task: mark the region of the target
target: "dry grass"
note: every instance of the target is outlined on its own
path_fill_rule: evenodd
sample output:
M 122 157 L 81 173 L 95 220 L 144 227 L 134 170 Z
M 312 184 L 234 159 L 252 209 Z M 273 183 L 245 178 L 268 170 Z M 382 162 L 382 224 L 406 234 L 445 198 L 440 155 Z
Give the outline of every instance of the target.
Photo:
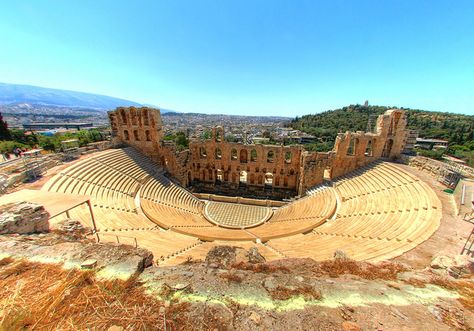
M 287 300 L 292 297 L 302 295 L 305 299 L 312 300 L 320 300 L 322 297 L 321 293 L 312 287 L 308 285 L 303 285 L 305 286 L 294 288 L 285 287 L 281 286 L 277 286 L 274 290 L 269 291 L 270 294 L 273 300 Z
M 29 328 L 41 330 L 62 329 L 60 330 L 95 329 L 106 329 L 113 325 L 121 326 L 127 329 L 139 330 L 184 329 L 189 325 L 183 318 L 187 309 L 185 304 L 172 305 L 167 309 L 162 308 L 163 303 L 144 293 L 143 287 L 134 279 L 125 282 L 119 281 L 102 282 L 95 279 L 93 272 L 84 272 L 76 270 L 67 271 L 56 265 L 50 265 L 20 261 L 6 263 L 2 260 L 0 270 L 0 330 L 13 330 Z
M 224 279 L 228 281 L 229 282 L 240 283 L 243 281 L 243 277 L 234 273 L 228 272 L 220 274 L 219 273 L 219 277 Z
M 450 280 L 442 277 L 437 277 L 432 279 L 431 283 L 445 288 L 451 290 L 455 290 L 461 296 L 458 300 L 465 308 L 473 312 L 474 312 L 474 282 L 463 279 L 459 279 L 455 281 Z
M 233 264 L 231 267 L 235 269 L 251 271 L 257 273 L 265 273 L 267 274 L 276 272 L 281 271 L 279 272 L 289 273 L 290 271 L 287 267 L 278 265 L 276 265 L 269 263 L 258 263 L 254 264 L 247 262 L 238 262 L 240 263 Z
M 14 260 L 14 259 L 10 257 L 6 257 L 0 260 L 0 267 L 7 265 L 15 261 Z
M 399 264 L 390 262 L 384 262 L 377 264 L 373 264 L 365 262 L 358 262 L 348 259 L 337 259 L 335 260 L 328 260 L 317 264 L 313 271 L 321 276 L 326 275 L 335 278 L 341 275 L 348 274 L 355 275 L 368 280 L 380 279 L 387 280 L 395 280 L 398 273 L 408 270 Z

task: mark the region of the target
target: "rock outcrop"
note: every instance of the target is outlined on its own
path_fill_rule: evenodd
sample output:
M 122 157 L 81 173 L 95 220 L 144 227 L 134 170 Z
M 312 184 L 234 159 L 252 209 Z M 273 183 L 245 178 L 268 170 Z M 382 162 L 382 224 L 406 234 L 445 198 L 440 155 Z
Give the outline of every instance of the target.
M 23 234 L 47 232 L 49 231 L 49 221 L 48 223 L 49 216 L 43 206 L 34 203 L 26 202 L 19 202 L 6 205 L 0 207 L 0 234 Z

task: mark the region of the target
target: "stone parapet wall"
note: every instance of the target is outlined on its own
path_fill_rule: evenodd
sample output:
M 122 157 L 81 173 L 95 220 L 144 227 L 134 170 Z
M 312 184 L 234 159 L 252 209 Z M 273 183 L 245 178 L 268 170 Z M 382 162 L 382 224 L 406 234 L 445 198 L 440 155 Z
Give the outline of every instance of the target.
M 236 196 L 230 197 L 232 196 L 224 196 L 212 194 L 200 193 L 194 193 L 193 195 L 199 199 L 213 201 L 221 202 L 236 203 L 251 205 L 270 207 L 280 207 L 285 205 L 288 203 L 281 201 L 270 200 L 264 199 L 266 200 L 260 199 L 253 199 Z

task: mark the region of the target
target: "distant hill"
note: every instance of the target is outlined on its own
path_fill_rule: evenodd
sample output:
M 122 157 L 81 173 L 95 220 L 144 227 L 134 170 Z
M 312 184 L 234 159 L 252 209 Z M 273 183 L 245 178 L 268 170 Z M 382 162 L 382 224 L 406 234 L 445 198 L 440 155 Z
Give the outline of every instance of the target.
M 35 86 L 14 84 L 0 83 L 0 104 L 29 104 L 60 107 L 84 108 L 100 110 L 109 110 L 121 106 L 141 106 L 138 102 L 101 95 L 74 91 L 47 88 Z

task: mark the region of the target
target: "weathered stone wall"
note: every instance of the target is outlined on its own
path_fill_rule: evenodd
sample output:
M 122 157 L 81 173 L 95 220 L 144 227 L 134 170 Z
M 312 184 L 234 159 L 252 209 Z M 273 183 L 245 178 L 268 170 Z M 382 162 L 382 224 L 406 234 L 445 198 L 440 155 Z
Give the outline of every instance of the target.
M 339 134 L 336 140 L 334 150 L 335 153 L 331 168 L 331 178 L 338 177 L 383 157 L 393 159 L 399 156 L 403 150 L 406 138 L 406 116 L 404 110 L 388 110 L 386 113 L 378 117 L 375 133 L 358 131 L 359 132 L 347 132 L 343 134 Z
M 198 140 L 190 143 L 190 167 L 188 171 L 188 181 L 205 183 L 235 189 L 245 186 L 248 190 L 255 193 L 262 190 L 283 190 L 296 192 L 299 184 L 301 155 L 303 151 L 303 146 L 257 145 L 247 145 L 239 143 L 231 143 L 218 139 L 219 135 L 214 134 L 214 138 L 203 141 Z
M 323 183 L 325 176 L 325 170 L 331 179 L 345 174 L 382 157 L 392 159 L 399 156 L 404 147 L 406 136 L 406 116 L 403 110 L 393 109 L 378 117 L 377 124 L 374 132 L 348 132 L 339 134 L 332 152 L 308 152 L 300 145 L 289 146 L 233 143 L 224 141 L 225 134 L 221 127 L 214 128 L 212 138 L 205 140 L 195 140 L 190 142 L 189 150 L 178 152 L 173 143 L 163 141 L 163 133 L 160 113 L 159 109 L 129 107 L 117 109 L 109 113 L 112 129 L 112 134 L 116 143 L 123 143 L 133 146 L 162 166 L 184 186 L 193 186 L 195 190 L 201 192 L 236 195 L 247 194 L 251 196 L 285 198 L 297 195 L 303 195 L 308 188 Z
M 133 107 L 120 107 L 108 113 L 109 119 L 111 124 L 113 141 L 127 144 L 136 148 L 156 162 L 162 162 L 161 158 L 160 147 L 163 136 L 161 115 L 159 110 L 146 107 L 137 108 Z

